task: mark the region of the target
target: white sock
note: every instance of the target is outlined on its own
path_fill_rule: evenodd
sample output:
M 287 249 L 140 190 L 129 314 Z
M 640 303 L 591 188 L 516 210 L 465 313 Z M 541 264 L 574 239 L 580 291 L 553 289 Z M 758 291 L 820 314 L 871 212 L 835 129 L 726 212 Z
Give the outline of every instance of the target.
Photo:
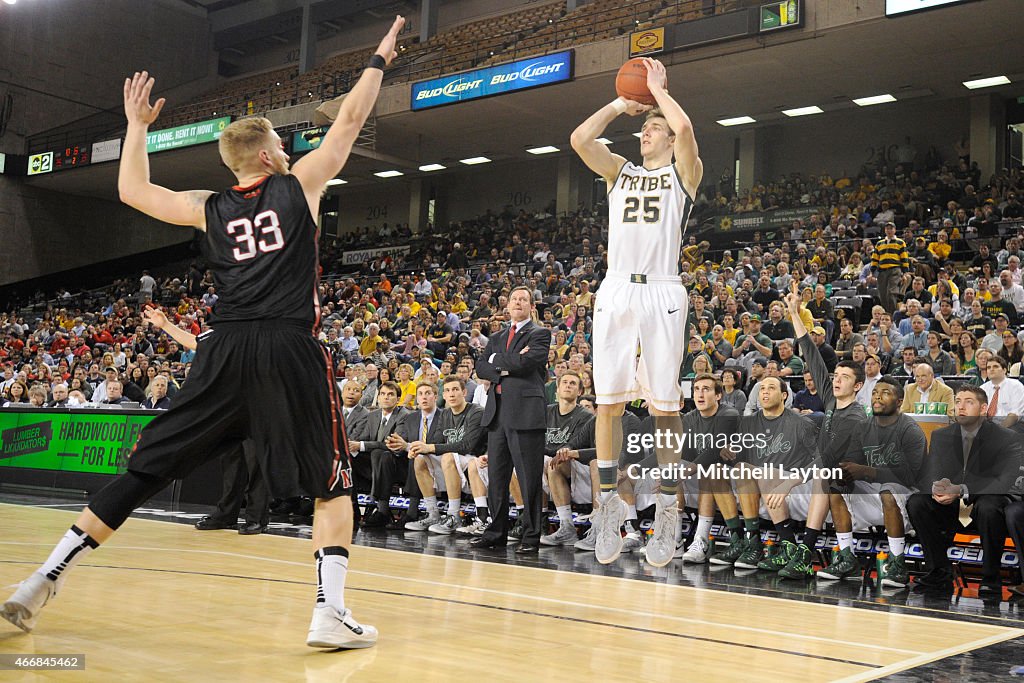
M 705 544 L 709 544 L 710 530 L 715 517 L 711 517 L 699 516 L 696 532 L 696 537 L 702 538 Z
M 888 542 L 890 549 L 890 555 L 897 556 L 904 554 L 906 542 L 904 537 L 895 538 L 893 537 L 888 537 Z
M 672 494 L 658 493 L 658 502 L 665 507 L 674 506 L 676 505 L 676 495 Z
M 37 571 L 56 583 L 54 593 L 58 593 L 66 578 L 67 572 L 94 549 L 98 547 L 98 543 L 87 534 L 76 526 L 72 526 L 60 540 L 45 562 Z
M 853 544 L 853 532 L 837 532 L 837 538 L 840 550 L 851 549 Z
M 330 606 L 335 607 L 339 612 L 344 611 L 344 589 L 348 565 L 348 554 L 345 548 L 338 546 L 324 548 L 315 552 L 317 575 L 317 607 Z
M 438 504 L 436 496 L 431 496 L 424 498 L 424 500 L 428 517 L 433 517 L 438 516 Z
M 637 520 L 637 513 L 635 504 L 632 505 L 627 505 L 627 513 L 626 520 Z
M 477 509 L 486 508 L 488 504 L 487 497 L 474 497 L 474 503 Z
M 556 509 L 559 519 L 560 525 L 568 528 L 573 526 L 573 522 L 571 505 L 565 505 L 563 506 L 557 506 Z
M 458 518 L 460 514 L 461 502 L 461 497 L 456 497 L 449 500 L 448 505 L 448 515 Z

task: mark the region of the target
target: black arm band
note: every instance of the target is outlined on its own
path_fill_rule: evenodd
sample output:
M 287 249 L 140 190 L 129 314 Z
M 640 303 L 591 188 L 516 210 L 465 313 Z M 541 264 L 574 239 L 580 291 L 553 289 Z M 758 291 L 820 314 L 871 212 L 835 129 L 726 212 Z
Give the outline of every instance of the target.
M 383 71 L 386 65 L 385 59 L 381 56 L 377 54 L 373 54 L 368 61 L 366 68 L 374 68 L 379 69 Z

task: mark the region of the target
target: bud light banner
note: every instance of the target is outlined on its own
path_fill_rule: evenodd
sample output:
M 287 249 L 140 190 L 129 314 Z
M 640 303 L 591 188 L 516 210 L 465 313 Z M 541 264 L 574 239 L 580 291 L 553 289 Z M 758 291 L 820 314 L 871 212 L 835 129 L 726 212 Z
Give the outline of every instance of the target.
M 571 80 L 573 75 L 573 51 L 561 52 L 419 82 L 413 84 L 411 110 L 418 110 L 552 84 Z

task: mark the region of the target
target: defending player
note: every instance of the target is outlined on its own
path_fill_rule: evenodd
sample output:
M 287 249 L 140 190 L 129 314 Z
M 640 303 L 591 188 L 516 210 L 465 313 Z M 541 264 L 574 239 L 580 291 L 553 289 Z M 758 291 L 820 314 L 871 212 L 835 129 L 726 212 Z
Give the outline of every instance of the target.
M 197 355 L 188 380 L 169 409 L 145 428 L 129 461 L 128 471 L 96 494 L 41 567 L 19 586 L 0 614 L 27 632 L 33 628 L 42 607 L 58 592 L 72 567 L 110 537 L 132 511 L 176 478 L 181 478 L 231 443 L 252 437 L 274 496 L 288 497 L 306 493 L 316 497 L 313 532 L 318 590 L 307 645 L 326 648 L 360 648 L 375 645 L 378 630 L 356 622 L 343 600 L 352 530 L 351 469 L 330 354 L 315 339 L 319 324 L 317 234 L 315 219 L 326 183 L 340 171 L 376 99 L 386 65 L 396 56 L 395 42 L 405 20 L 398 16 L 354 87 L 347 95 L 321 146 L 290 168 L 280 139 L 266 118 L 245 118 L 226 127 L 219 142 L 222 159 L 237 177 L 238 185 L 223 193 L 200 191 L 175 192 L 151 183 L 146 148 L 146 133 L 166 101 L 149 102 L 154 81 L 145 71 L 124 82 L 124 101 L 128 125 L 121 158 L 118 187 L 122 201 L 166 223 L 196 227 L 206 232 L 203 246 L 220 296 L 211 322 L 214 330 L 199 337 Z
M 589 168 L 606 180 L 609 192 L 609 272 L 598 293 L 594 319 L 595 387 L 598 405 L 596 428 L 597 455 L 602 501 L 593 521 L 597 528 L 596 557 L 602 564 L 616 560 L 623 544 L 620 528 L 626 516 L 626 506 L 616 493 L 618 455 L 622 439 L 620 419 L 626 402 L 644 397 L 651 413 L 656 416 L 658 428 L 679 433 L 681 428 L 679 374 L 686 346 L 687 295 L 679 276 L 679 258 L 682 234 L 704 171 L 690 118 L 668 93 L 666 70 L 660 61 L 645 59 L 648 87 L 657 103 L 658 109 L 619 98 L 597 111 L 573 132 L 570 143 Z M 668 564 L 675 551 L 676 508 L 675 499 L 677 480 L 664 479 L 656 508 L 655 532 L 648 545 L 647 561 L 656 566 Z M 648 113 L 641 130 L 642 165 L 634 165 L 596 141 L 611 122 L 624 112 L 632 116 Z M 680 456 L 673 448 L 657 452 L 660 465 L 678 464 Z M 637 344 L 642 350 L 637 364 Z

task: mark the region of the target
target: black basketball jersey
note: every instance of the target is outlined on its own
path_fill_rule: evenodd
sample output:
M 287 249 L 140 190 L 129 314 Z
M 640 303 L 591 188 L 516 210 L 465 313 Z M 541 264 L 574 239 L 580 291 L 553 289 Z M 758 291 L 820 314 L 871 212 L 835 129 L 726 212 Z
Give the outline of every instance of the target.
M 317 245 L 317 228 L 299 180 L 291 175 L 272 175 L 247 188 L 234 187 L 228 191 L 212 195 L 205 204 L 206 232 L 203 251 L 213 273 L 218 296 L 211 322 L 277 319 L 289 319 L 307 322 L 312 330 L 319 322 L 319 303 L 316 290 L 319 272 Z

